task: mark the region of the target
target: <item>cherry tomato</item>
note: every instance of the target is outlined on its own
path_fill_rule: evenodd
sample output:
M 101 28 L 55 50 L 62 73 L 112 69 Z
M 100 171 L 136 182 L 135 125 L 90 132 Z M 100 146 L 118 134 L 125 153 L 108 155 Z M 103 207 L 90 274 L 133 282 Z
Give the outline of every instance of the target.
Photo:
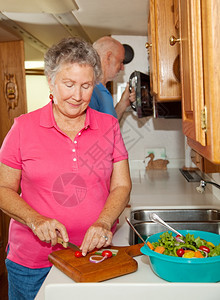
M 181 248 L 176 251 L 178 252 L 176 252 L 179 257 L 182 257 L 185 252 L 185 250 Z
M 79 258 L 82 257 L 82 252 L 80 251 L 75 251 L 75 257 Z
M 102 252 L 102 256 L 105 257 L 109 258 L 112 257 L 112 252 L 108 250 L 106 250 Z
M 206 246 L 203 245 L 199 247 L 199 249 L 205 252 L 209 253 L 210 251 L 210 249 Z

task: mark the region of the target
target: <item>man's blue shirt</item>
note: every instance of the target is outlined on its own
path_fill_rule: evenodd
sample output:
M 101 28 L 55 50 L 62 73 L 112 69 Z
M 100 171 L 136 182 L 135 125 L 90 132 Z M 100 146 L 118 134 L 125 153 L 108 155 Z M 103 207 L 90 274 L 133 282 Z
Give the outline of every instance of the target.
M 113 99 L 111 94 L 105 86 L 101 83 L 98 83 L 94 88 L 93 92 L 89 106 L 94 109 L 101 112 L 109 114 L 117 118 L 117 116 L 113 103 Z

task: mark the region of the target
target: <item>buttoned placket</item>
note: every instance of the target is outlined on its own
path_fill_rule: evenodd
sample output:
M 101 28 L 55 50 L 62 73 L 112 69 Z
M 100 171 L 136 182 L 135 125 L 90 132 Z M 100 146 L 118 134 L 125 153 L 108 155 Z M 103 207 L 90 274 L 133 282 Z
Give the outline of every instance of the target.
M 78 169 L 78 143 L 80 138 L 82 134 L 84 129 L 86 130 L 89 127 L 86 127 L 80 131 L 76 136 L 72 144 L 72 154 L 73 152 L 72 159 L 72 165 L 74 170 Z
M 77 169 L 78 167 L 77 157 L 78 151 L 77 152 L 78 144 L 78 139 L 79 135 L 78 133 L 74 140 L 72 146 L 73 146 L 72 151 L 73 155 L 72 156 L 72 163 L 73 169 Z

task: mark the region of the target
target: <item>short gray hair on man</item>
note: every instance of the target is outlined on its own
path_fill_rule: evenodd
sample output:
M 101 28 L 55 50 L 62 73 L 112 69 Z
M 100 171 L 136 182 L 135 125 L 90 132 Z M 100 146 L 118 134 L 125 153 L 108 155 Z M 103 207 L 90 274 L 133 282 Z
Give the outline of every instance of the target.
M 75 63 L 82 65 L 90 65 L 94 71 L 95 83 L 99 82 L 102 73 L 100 60 L 99 56 L 97 52 L 90 43 L 80 38 L 76 37 L 71 37 L 69 38 L 65 38 L 56 44 L 51 47 L 46 53 L 44 57 L 44 61 L 45 65 L 44 68 L 44 72 L 47 78 L 54 82 L 56 75 L 60 68 L 62 64 Z

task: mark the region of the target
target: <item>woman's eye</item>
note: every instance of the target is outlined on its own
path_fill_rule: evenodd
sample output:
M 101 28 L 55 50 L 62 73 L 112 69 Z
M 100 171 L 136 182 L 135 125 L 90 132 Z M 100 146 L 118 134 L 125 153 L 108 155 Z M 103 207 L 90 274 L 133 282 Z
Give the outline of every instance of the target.
M 70 88 L 73 87 L 73 83 L 68 83 L 70 82 L 66 83 L 65 82 L 66 87 Z
M 87 89 L 92 85 L 88 84 L 83 84 L 82 87 L 83 89 Z

